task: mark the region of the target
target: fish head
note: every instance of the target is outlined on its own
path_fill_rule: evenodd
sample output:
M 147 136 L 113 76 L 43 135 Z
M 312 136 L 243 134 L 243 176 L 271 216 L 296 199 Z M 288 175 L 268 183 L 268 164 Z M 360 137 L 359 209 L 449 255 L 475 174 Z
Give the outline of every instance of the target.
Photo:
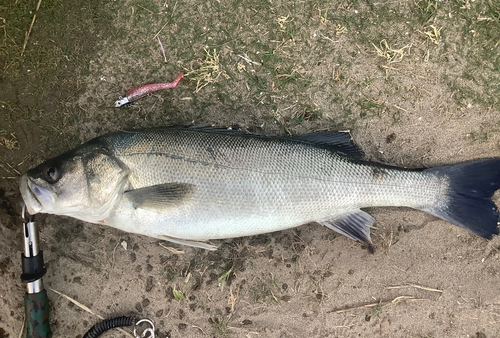
M 47 161 L 32 169 L 22 176 L 20 180 L 20 190 L 27 209 L 30 214 L 45 213 L 70 216 L 93 223 L 100 222 L 107 218 L 119 201 L 128 182 L 128 170 L 124 164 L 107 151 L 93 147 L 81 147 Z

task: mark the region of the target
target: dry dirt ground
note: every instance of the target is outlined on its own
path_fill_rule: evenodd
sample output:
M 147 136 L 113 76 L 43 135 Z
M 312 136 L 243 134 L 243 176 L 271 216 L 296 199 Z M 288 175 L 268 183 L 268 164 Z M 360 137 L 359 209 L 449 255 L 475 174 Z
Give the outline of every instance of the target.
M 22 327 L 24 285 L 20 282 L 22 237 L 17 177 L 28 169 L 95 136 L 120 129 L 179 124 L 235 126 L 250 132 L 269 135 L 294 135 L 328 129 L 349 130 L 370 160 L 406 167 L 429 167 L 479 158 L 500 156 L 500 3 L 496 0 L 335 1 L 133 0 L 97 1 L 39 0 L 5 0 L 0 5 L 0 337 L 18 337 Z M 48 274 L 43 278 L 51 304 L 51 321 L 54 337 L 81 337 L 102 316 L 133 315 L 154 320 L 158 337 L 500 337 L 500 237 L 487 241 L 422 212 L 397 207 L 366 210 L 377 219 L 372 234 L 376 253 L 315 223 L 277 233 L 219 241 L 220 250 L 213 252 L 189 248 L 63 217 L 40 215 L 38 221 Z M 129 89 L 140 85 L 173 80 L 181 72 L 187 74 L 176 89 L 156 93 L 122 109 L 107 108 Z M 102 337 L 123 337 L 123 333 L 113 330 Z M 93 316 L 69 298 L 93 310 Z M 166 49 L 164 59 L 157 37 Z

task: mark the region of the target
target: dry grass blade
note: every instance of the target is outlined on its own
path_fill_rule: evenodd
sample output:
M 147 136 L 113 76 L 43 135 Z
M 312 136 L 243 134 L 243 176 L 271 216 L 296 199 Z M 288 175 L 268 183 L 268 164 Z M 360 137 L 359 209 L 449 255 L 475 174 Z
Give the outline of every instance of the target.
M 158 35 L 157 37 L 156 37 L 160 46 L 164 60 L 164 63 L 167 63 L 167 60 L 164 48 Z
M 17 140 L 17 138 L 14 133 L 10 133 L 10 135 L 7 135 L 7 131 L 5 130 L 0 130 L 0 144 L 9 150 L 15 150 L 19 149 L 19 144 Z
M 0 16 L 0 21 L 4 23 L 0 26 L 1 29 L 2 27 L 4 32 L 4 36 L 3 43 L 5 44 L 7 37 L 6 26 L 6 22 L 5 18 L 1 17 Z M 0 101 L 1 102 L 3 103 L 3 101 Z
M 238 288 L 236 292 L 236 296 L 233 292 L 233 285 L 231 285 L 230 288 L 230 295 L 228 298 L 228 302 L 227 304 L 231 306 L 231 309 L 228 315 L 227 316 L 227 321 L 229 321 L 234 313 L 235 309 L 234 311 L 236 301 L 238 298 L 240 289 Z
M 348 308 L 339 310 L 329 311 L 326 313 L 344 313 L 352 311 L 359 310 L 374 308 L 378 306 L 382 307 L 388 305 L 394 305 L 400 302 L 412 302 L 423 301 L 427 301 L 430 299 L 413 298 L 415 297 L 409 296 L 399 296 L 392 300 L 383 302 L 382 301 L 368 304 L 357 307 Z
M 197 328 L 199 330 L 206 336 L 208 336 L 202 328 L 198 326 L 194 325 L 192 325 L 193 328 Z
M 72 298 L 62 293 L 51 288 L 48 289 L 62 296 L 71 302 L 85 311 L 97 317 L 102 320 L 104 320 L 104 318 L 103 317 L 99 315 L 94 313 L 91 309 Z M 130 337 L 135 338 L 133 335 L 126 331 L 120 328 L 116 329 Z
M 12 169 L 17 175 L 21 176 L 21 173 L 11 165 L 8 163 L 6 163 L 8 167 Z
M 48 289 L 62 296 L 70 301 L 85 311 L 91 314 L 96 316 L 101 319 L 105 319 L 104 318 L 94 313 L 91 309 L 84 305 L 80 303 L 74 299 L 62 293 L 51 288 Z
M 175 254 L 184 254 L 185 252 L 181 250 L 178 250 L 174 248 L 170 247 L 168 247 L 160 243 L 159 244 L 160 246 L 166 249 Z
M 420 33 L 425 35 L 426 36 L 435 44 L 439 44 L 440 34 L 440 32 L 442 28 L 437 28 L 433 25 L 429 25 L 429 26 L 425 28 L 429 30 L 422 31 L 419 31 Z
M 376 46 L 373 42 L 372 44 L 376 50 L 377 55 L 386 59 L 388 63 L 396 63 L 401 61 L 405 55 L 409 55 L 412 44 L 403 47 L 399 49 L 394 49 L 389 45 L 385 39 L 380 41 L 380 48 Z
M 23 56 L 28 40 L 34 24 L 36 19 L 36 16 L 41 4 L 42 0 L 39 0 L 30 26 L 28 31 L 25 36 L 25 38 L 21 52 L 21 54 L 19 55 Z
M 413 284 L 407 284 L 409 285 L 404 285 L 388 287 L 385 289 L 394 289 L 409 288 L 411 287 L 420 289 L 428 291 L 443 293 L 443 290 L 431 288 Z
M 201 89 L 211 83 L 215 83 L 219 78 L 222 74 L 226 79 L 230 77 L 222 70 L 221 71 L 219 55 L 214 48 L 212 55 L 209 51 L 205 49 L 205 55 L 203 60 L 198 60 L 196 61 L 198 65 L 196 68 L 186 69 L 187 73 L 184 75 L 197 82 L 196 87 L 195 93 L 199 92 Z
M 24 313 L 24 319 L 23 317 L 22 325 L 18 338 L 21 338 L 23 336 L 25 323 L 26 319 L 26 315 Z
M 154 35 L 153 39 L 157 38 L 158 36 L 165 27 L 167 26 L 168 22 L 164 24 L 158 32 Z

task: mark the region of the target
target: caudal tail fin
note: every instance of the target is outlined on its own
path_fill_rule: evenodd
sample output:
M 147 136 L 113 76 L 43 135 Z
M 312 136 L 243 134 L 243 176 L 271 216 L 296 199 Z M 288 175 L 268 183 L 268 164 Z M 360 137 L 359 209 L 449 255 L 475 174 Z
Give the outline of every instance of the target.
M 491 199 L 496 190 L 500 189 L 500 158 L 490 158 L 461 163 L 454 165 L 427 169 L 426 172 L 432 173 L 438 176 L 446 176 L 449 180 L 448 201 L 437 207 L 423 210 L 433 215 L 443 219 L 455 225 L 465 229 L 479 236 L 490 239 L 495 234 L 499 234 L 499 212 L 497 207 Z

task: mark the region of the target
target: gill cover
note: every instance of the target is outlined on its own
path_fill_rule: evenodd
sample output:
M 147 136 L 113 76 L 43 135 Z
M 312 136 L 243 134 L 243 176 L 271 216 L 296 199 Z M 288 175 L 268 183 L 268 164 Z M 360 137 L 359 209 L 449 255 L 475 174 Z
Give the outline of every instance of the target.
M 78 218 L 90 222 L 98 222 L 103 220 L 108 217 L 111 212 L 117 204 L 122 196 L 125 189 L 128 184 L 128 170 L 124 164 L 115 157 L 104 153 L 95 153 L 83 157 L 83 164 L 87 182 L 89 198 L 91 201 L 93 212 L 91 213 L 80 214 Z
M 89 222 L 96 223 L 107 218 L 118 202 L 127 184 L 128 169 L 123 163 L 103 149 L 96 147 L 81 147 L 45 162 L 21 177 L 20 188 L 22 196 L 30 213 L 47 213 L 71 216 Z

